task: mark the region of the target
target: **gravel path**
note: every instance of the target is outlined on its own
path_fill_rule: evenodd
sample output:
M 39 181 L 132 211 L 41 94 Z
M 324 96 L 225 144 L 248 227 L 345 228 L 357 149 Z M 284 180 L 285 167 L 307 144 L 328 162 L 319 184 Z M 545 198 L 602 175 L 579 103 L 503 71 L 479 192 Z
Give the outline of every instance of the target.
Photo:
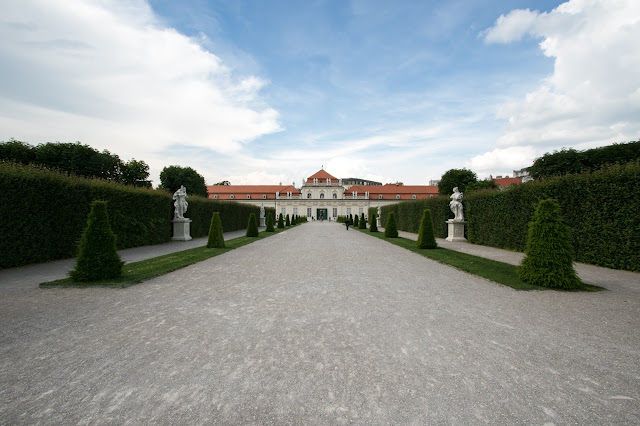
M 0 285 L 0 424 L 484 424 L 640 424 L 640 298 L 636 285 L 624 284 L 599 293 L 519 292 L 440 264 L 354 230 L 347 231 L 335 223 L 311 222 L 186 268 L 125 289 L 39 289 L 34 285 Z

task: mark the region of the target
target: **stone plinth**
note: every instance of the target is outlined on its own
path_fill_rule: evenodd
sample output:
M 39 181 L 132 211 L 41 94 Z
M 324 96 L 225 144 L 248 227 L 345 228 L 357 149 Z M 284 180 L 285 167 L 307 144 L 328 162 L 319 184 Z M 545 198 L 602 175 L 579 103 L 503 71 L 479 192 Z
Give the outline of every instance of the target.
M 265 217 L 260 217 L 260 227 L 265 227 L 266 225 L 265 220 L 266 222 Z
M 453 242 L 458 241 L 465 242 L 467 241 L 464 235 L 464 227 L 467 222 L 465 221 L 456 221 L 452 219 L 447 220 L 448 226 L 448 235 L 446 239 L 447 241 L 451 241 Z
M 186 218 L 177 218 L 172 220 L 173 224 L 173 235 L 172 240 L 181 241 L 188 241 L 192 239 L 190 235 L 190 224 L 193 220 Z

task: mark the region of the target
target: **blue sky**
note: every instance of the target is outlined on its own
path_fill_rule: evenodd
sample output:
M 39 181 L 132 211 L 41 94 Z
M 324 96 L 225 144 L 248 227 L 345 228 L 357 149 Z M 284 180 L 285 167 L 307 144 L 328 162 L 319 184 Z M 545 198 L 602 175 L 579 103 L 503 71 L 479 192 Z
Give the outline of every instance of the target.
M 322 167 L 338 177 L 355 177 L 410 184 L 426 184 L 451 168 L 470 168 L 481 178 L 505 174 L 530 165 L 536 156 L 564 147 L 587 148 L 637 139 L 640 134 L 640 44 L 635 36 L 640 28 L 640 2 L 633 0 L 510 1 L 186 1 L 150 0 L 92 2 L 69 0 L 62 2 L 23 1 L 4 4 L 0 27 L 0 78 L 0 140 L 15 139 L 35 143 L 50 141 L 76 141 L 149 163 L 154 181 L 164 165 L 191 166 L 204 175 L 208 184 L 227 179 L 236 184 L 299 183 Z

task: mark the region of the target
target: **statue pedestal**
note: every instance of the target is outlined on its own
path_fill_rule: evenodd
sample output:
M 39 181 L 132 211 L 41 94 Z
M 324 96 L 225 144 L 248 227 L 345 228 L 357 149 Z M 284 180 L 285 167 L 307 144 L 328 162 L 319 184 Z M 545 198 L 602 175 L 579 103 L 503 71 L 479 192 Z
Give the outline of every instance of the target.
M 173 235 L 172 240 L 181 241 L 188 241 L 192 239 L 190 235 L 190 224 L 193 220 L 186 218 L 177 218 L 172 220 L 173 224 Z
M 265 227 L 266 225 L 265 221 L 265 217 L 260 217 L 260 227 Z
M 379 216 L 377 216 L 376 219 L 376 224 L 379 229 L 381 226 L 381 220 Z
M 447 220 L 448 228 L 448 235 L 446 239 L 448 241 L 457 242 L 455 241 L 463 242 L 467 241 L 464 236 L 464 227 L 467 222 L 465 221 L 456 221 L 452 219 Z

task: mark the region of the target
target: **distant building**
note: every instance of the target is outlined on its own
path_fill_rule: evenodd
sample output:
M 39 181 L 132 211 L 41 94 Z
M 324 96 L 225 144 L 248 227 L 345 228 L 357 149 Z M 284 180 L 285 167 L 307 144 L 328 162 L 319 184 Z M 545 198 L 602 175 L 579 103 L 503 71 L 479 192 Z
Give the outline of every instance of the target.
M 512 185 L 518 185 L 532 180 L 527 170 L 523 169 L 518 171 L 513 171 L 513 177 L 503 176 L 490 177 L 489 179 L 494 181 L 498 186 L 501 189 L 507 188 Z
M 213 199 L 233 201 L 274 208 L 277 214 L 303 216 L 319 218 L 335 218 L 339 216 L 368 214 L 368 208 L 387 205 L 403 201 L 438 197 L 438 186 L 410 186 L 399 183 L 382 185 L 380 183 L 358 179 L 362 182 L 368 182 L 359 185 L 351 184 L 347 190 L 344 186 L 344 180 L 336 178 L 324 170 L 320 170 L 305 180 L 301 188 L 297 189 L 291 185 L 226 185 L 208 186 L 209 198 Z
M 373 185 L 381 186 L 383 184 L 380 182 L 372 181 L 359 178 L 343 178 L 342 180 L 342 184 L 345 188 L 349 189 L 348 188 L 353 185 L 357 185 L 361 186 L 366 185 L 366 186 Z

